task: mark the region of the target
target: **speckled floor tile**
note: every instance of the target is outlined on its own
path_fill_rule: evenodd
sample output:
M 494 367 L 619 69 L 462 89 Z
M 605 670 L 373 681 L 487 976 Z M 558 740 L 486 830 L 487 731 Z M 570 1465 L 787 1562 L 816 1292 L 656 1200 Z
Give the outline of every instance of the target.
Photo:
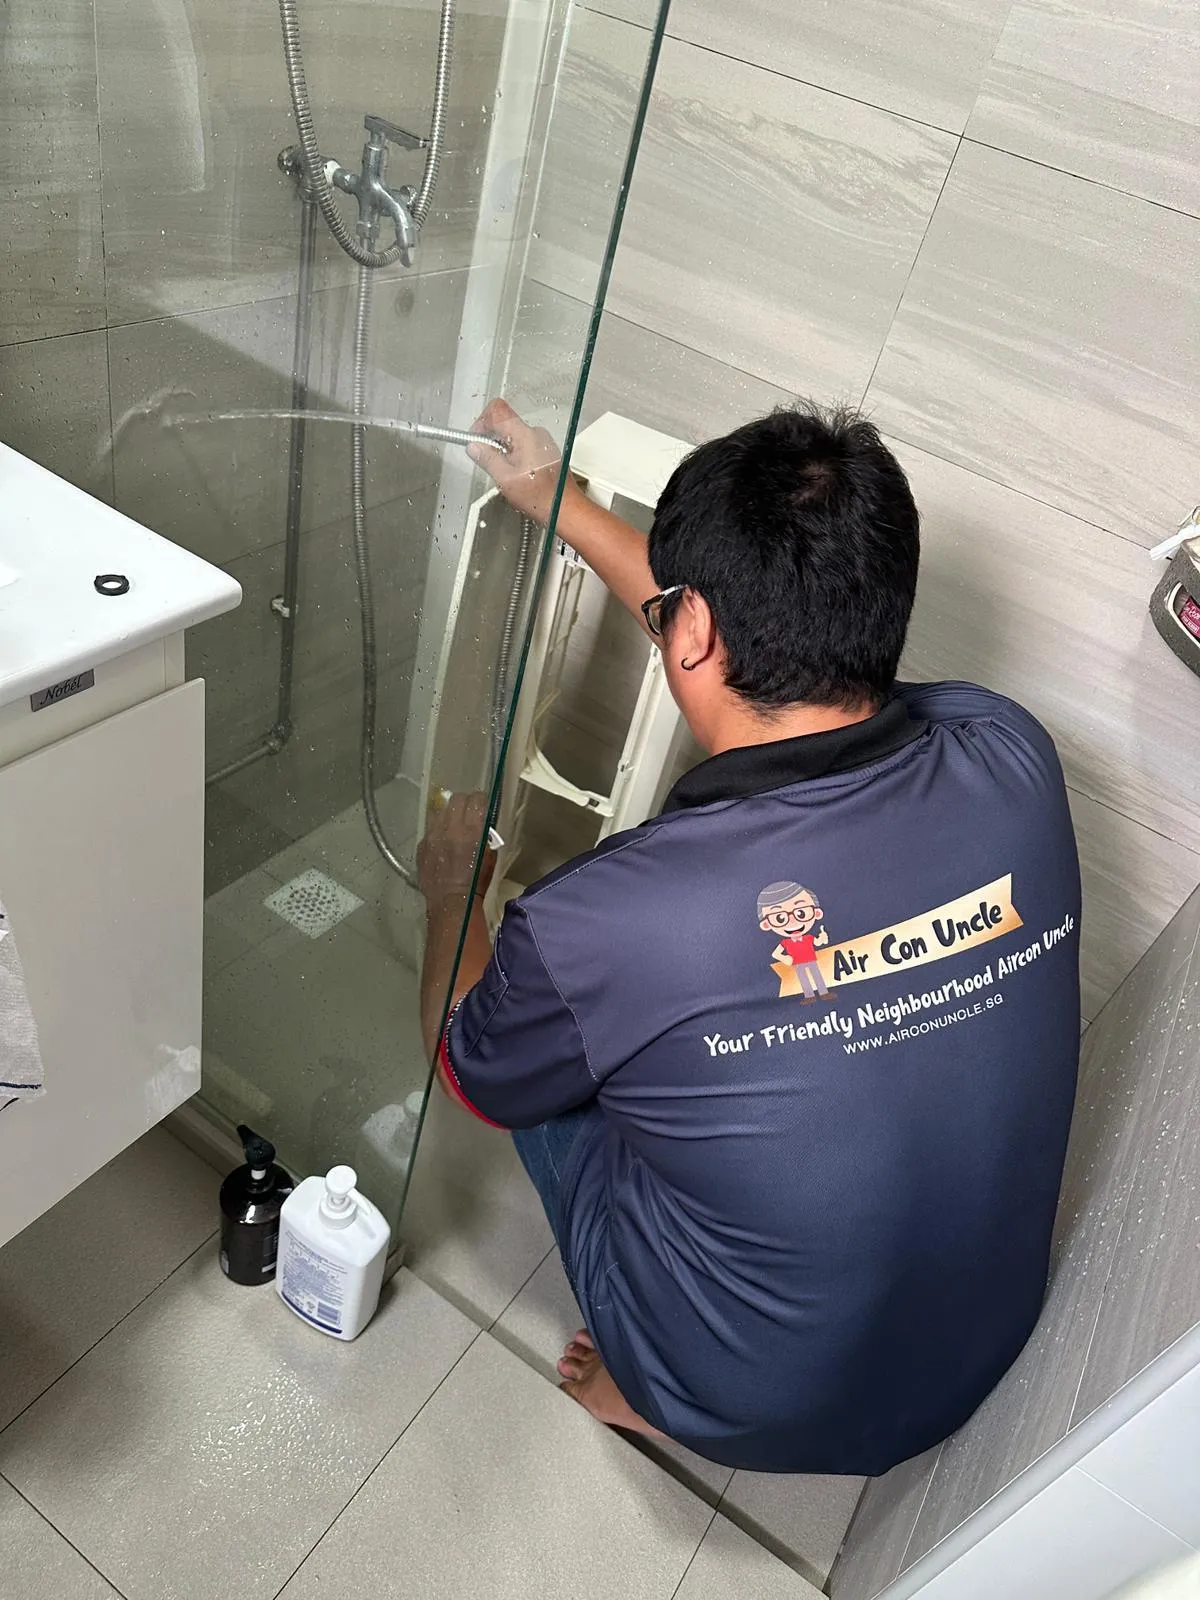
M 485 1333 L 479 1339 L 286 1589 L 280 1600 L 405 1600 L 414 1595 L 436 1595 L 438 1600 L 599 1600 L 671 1600 L 712 1516 L 712 1510 L 601 1425 Z
M 440 1383 L 476 1334 L 475 1326 L 406 1272 L 392 1282 L 376 1319 L 352 1345 L 325 1338 L 289 1314 L 271 1288 L 242 1289 L 221 1277 L 213 1249 L 187 1263 L 0 1437 L 0 1472 L 130 1600 L 228 1600 L 234 1590 L 245 1600 L 271 1600 Z

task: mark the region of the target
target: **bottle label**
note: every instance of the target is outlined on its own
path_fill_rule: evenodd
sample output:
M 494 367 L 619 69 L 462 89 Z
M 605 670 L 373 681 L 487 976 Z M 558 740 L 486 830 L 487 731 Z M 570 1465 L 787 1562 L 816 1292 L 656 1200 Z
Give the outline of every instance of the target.
M 320 1255 L 294 1236 L 288 1236 L 280 1276 L 281 1295 L 292 1309 L 315 1326 L 334 1333 L 343 1332 L 342 1311 L 347 1273 L 343 1266 Z

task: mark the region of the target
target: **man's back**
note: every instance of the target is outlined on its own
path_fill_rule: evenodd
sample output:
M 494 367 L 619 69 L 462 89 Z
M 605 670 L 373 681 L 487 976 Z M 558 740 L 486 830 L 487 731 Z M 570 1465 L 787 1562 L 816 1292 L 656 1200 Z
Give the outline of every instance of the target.
M 1049 737 L 1017 706 L 967 685 L 910 687 L 877 717 L 845 730 L 727 752 L 682 779 L 664 814 L 552 875 L 509 911 L 496 953 L 501 982 L 479 985 L 455 1023 L 454 1060 L 485 1113 L 493 1070 L 506 1082 L 497 1118 L 520 1126 L 553 1114 L 531 1079 L 527 1108 L 510 1072 L 514 1046 L 557 1063 L 554 1079 L 597 1097 L 605 1123 L 575 1149 L 563 1181 L 560 1238 L 584 1316 L 623 1394 L 644 1418 L 715 1460 L 762 1470 L 877 1473 L 943 1437 L 970 1414 L 1014 1359 L 1039 1314 L 1073 1095 L 1078 1041 L 1078 869 L 1061 773 Z

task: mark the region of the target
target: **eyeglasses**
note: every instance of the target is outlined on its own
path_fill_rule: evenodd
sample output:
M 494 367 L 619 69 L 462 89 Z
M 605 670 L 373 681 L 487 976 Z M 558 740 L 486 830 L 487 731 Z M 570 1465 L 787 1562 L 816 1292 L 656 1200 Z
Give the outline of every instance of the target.
M 663 637 L 662 622 L 662 614 L 664 603 L 683 593 L 687 585 L 679 584 L 669 587 L 646 600 L 640 608 L 648 629 L 652 635 L 659 638 Z

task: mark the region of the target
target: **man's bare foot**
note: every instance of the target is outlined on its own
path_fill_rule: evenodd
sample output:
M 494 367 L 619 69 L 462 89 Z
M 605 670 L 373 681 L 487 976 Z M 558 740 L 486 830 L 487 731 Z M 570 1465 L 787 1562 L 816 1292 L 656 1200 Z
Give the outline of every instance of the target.
M 665 1439 L 665 1435 L 638 1416 L 623 1397 L 601 1359 L 588 1332 L 582 1328 L 567 1345 L 557 1364 L 557 1370 L 565 1381 L 559 1386 L 598 1420 L 607 1425 L 658 1439 Z

